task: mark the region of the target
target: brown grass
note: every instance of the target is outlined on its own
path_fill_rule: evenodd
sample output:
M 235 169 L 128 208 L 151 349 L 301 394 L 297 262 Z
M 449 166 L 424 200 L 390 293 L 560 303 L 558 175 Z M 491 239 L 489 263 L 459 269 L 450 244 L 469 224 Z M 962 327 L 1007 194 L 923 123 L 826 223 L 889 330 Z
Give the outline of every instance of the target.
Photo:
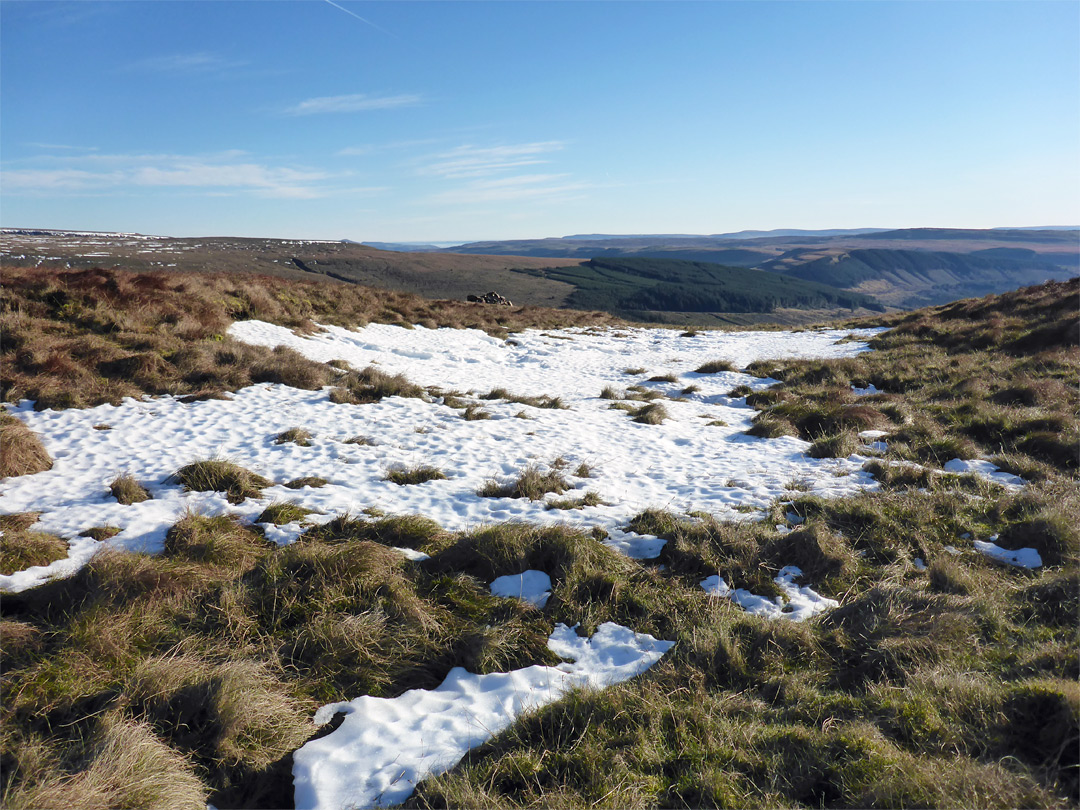
M 129 505 L 142 502 L 152 498 L 148 490 L 129 474 L 124 474 L 117 477 L 110 485 L 110 491 L 119 503 Z
M 9 575 L 33 566 L 43 566 L 67 556 L 68 544 L 64 539 L 54 535 L 38 531 L 5 529 L 0 539 L 0 574 Z
M 83 270 L 4 267 L 4 304 L 0 314 L 0 393 L 3 401 L 35 400 L 35 408 L 87 407 L 142 394 L 212 397 L 258 382 L 273 382 L 312 389 L 331 383 L 336 373 L 289 350 L 244 345 L 225 336 L 232 321 L 255 318 L 309 331 L 312 321 L 344 326 L 360 326 L 373 322 L 478 328 L 500 336 L 527 327 L 551 328 L 615 323 L 616 319 L 604 313 L 534 308 L 475 307 L 463 301 L 430 301 L 414 295 L 345 284 L 299 281 L 245 274 L 138 272 L 95 268 Z
M 52 466 L 52 460 L 36 435 L 20 420 L 9 414 L 0 412 L 0 478 L 32 474 L 49 470 Z

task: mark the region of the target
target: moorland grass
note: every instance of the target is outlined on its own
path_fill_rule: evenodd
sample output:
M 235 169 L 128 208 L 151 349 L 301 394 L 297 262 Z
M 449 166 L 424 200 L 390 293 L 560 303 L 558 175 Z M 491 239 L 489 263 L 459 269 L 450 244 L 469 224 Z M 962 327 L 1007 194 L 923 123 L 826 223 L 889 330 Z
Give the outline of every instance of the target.
M 481 497 L 506 498 L 526 498 L 530 500 L 542 500 L 547 493 L 561 494 L 572 487 L 555 468 L 543 473 L 537 465 L 529 465 L 523 469 L 516 479 L 510 482 L 503 483 L 493 480 L 487 482 L 476 494 Z
M 387 394 L 379 380 L 364 379 L 368 372 L 347 372 L 307 360 L 291 349 L 249 346 L 227 336 L 232 321 L 258 319 L 309 332 L 313 321 L 351 327 L 374 322 L 483 329 L 498 336 L 529 327 L 554 328 L 615 323 L 619 321 L 606 313 L 526 307 L 512 308 L 475 307 L 460 301 L 430 301 L 414 295 L 347 284 L 299 281 L 233 273 L 128 272 L 122 269 L 72 269 L 4 267 L 4 302 L 0 315 L 0 397 L 5 402 L 33 400 L 37 409 L 92 406 L 147 394 L 169 394 L 192 398 L 218 397 L 259 381 L 313 389 L 334 383 L 344 389 L 336 395 L 366 401 L 411 390 L 396 382 Z
M 412 485 L 421 484 L 433 480 L 446 480 L 447 476 L 439 469 L 429 465 L 418 465 L 410 467 L 389 470 L 384 479 L 398 485 Z
M 311 447 L 313 435 L 306 429 L 299 427 L 293 427 L 283 432 L 275 437 L 274 443 L 279 444 L 292 443 L 302 447 Z
M 120 504 L 129 505 L 152 499 L 151 493 L 131 475 L 125 473 L 116 477 L 110 484 L 110 493 Z
M 747 396 L 747 403 L 759 409 L 751 435 L 771 436 L 790 431 L 815 444 L 815 454 L 845 451 L 858 431 L 872 428 L 887 430 L 888 458 L 938 466 L 951 459 L 996 455 L 1007 457 L 1014 469 L 1033 468 L 1037 477 L 1047 476 L 1044 464 L 1072 477 L 1080 465 L 1080 391 L 1075 384 L 1080 372 L 1080 330 L 1076 305 L 1080 281 L 1049 283 L 998 296 L 962 301 L 913 313 L 874 319 L 869 324 L 890 326 L 890 330 L 868 341 L 873 351 L 851 358 L 794 362 L 760 361 L 748 366 L 749 373 L 781 379 L 779 386 Z M 850 388 L 874 385 L 880 393 L 855 397 Z
M 899 365 L 874 365 L 874 353 L 843 361 L 762 364 L 758 371 L 777 374 L 787 394 L 761 406 L 805 402 L 771 418 L 815 439 L 850 433 L 869 421 L 901 436 L 886 463 L 908 457 L 925 465 L 968 442 L 1044 476 L 1021 490 L 1005 490 L 969 476 L 934 474 L 834 501 L 793 490 L 758 522 L 722 522 L 713 517 L 647 510 L 629 528 L 667 540 L 657 560 L 634 561 L 602 544 L 603 534 L 509 523 L 452 534 L 422 516 L 335 517 L 281 548 L 233 518 L 186 515 L 168 532 L 164 553 L 155 557 L 103 549 L 77 574 L 0 600 L 0 805 L 15 807 L 291 806 L 290 752 L 306 739 L 316 707 L 365 694 L 384 697 L 438 685 L 454 665 L 483 673 L 557 662 L 545 642 L 557 621 L 586 633 L 611 620 L 674 642 L 676 646 L 645 675 L 601 691 L 583 690 L 523 717 L 445 774 L 423 781 L 408 806 L 561 807 L 897 807 L 904 806 L 1057 807 L 1074 805 L 1080 782 L 1075 742 L 1080 736 L 1080 633 L 1080 503 L 1074 470 L 1060 452 L 1069 442 L 1076 349 L 1067 343 L 1071 287 L 1006 296 L 997 319 L 989 300 L 900 317 L 906 329 L 881 345 Z M 699 582 L 714 573 L 761 596 L 780 596 L 772 577 L 792 563 L 805 572 L 799 581 L 842 604 L 803 625 L 759 618 L 702 591 Z M 530 568 L 552 576 L 552 597 L 543 610 L 490 595 L 491 580 Z M 1033 571 L 1003 566 L 976 552 L 970 540 L 995 536 L 1005 548 L 1036 547 L 1046 566 Z M 64 322 L 104 316 L 79 297 L 39 302 Z M 5 536 L 32 529 L 36 514 L 0 517 Z M 96 333 L 77 346 L 82 357 L 111 351 Z M 246 314 L 271 304 L 234 295 L 228 305 Z M 848 400 L 849 386 L 872 383 L 887 393 Z M 410 562 L 395 547 L 421 549 L 429 559 Z M 47 374 L 73 373 L 58 355 Z M 555 462 L 536 478 L 557 477 L 568 490 Z M 198 325 L 179 317 L 174 325 L 197 335 Z M 1022 430 L 999 448 L 987 444 Z
M 262 489 L 272 485 L 271 481 L 227 460 L 219 459 L 210 459 L 191 463 L 177 470 L 169 480 L 180 484 L 186 489 L 192 491 L 214 491 L 226 493 L 230 503 L 239 503 L 250 497 L 255 498 L 259 497 Z
M 20 419 L 0 410 L 0 478 L 32 474 L 49 470 L 52 466 L 52 459 L 35 434 Z
M 307 530 L 298 542 L 280 549 L 231 519 L 188 515 L 171 531 L 162 557 L 104 552 L 72 578 L 4 599 L 3 753 L 9 772 L 4 804 L 26 805 L 65 775 L 77 805 L 89 774 L 83 741 L 97 740 L 113 722 L 145 724 L 182 766 L 176 784 L 197 780 L 212 803 L 281 806 L 289 781 L 280 759 L 310 734 L 309 714 L 323 702 L 436 686 L 452 665 L 488 672 L 553 661 L 543 642 L 556 621 L 579 624 L 585 634 L 612 620 L 678 643 L 649 674 L 601 692 L 580 692 L 523 718 L 445 775 L 424 781 L 410 804 L 592 805 L 608 794 L 635 806 L 709 803 L 764 807 L 809 802 L 830 806 L 899 803 L 962 804 L 982 795 L 979 806 L 1058 806 L 1077 786 L 1068 743 L 1077 732 L 1077 558 L 1080 505 L 1075 488 L 1056 482 L 991 497 L 961 497 L 958 489 L 898 490 L 827 501 L 807 494 L 775 507 L 767 522 L 744 524 L 651 511 L 634 518 L 632 529 L 666 537 L 659 568 L 626 558 L 589 536 L 565 528 L 507 524 L 454 535 L 415 515 L 364 520 L 344 516 Z M 805 625 L 761 619 L 704 593 L 697 583 L 713 573 L 763 596 L 781 566 L 802 566 L 803 580 L 843 605 Z M 970 550 L 955 557 L 944 550 L 966 532 L 1024 542 L 1042 532 L 1044 549 L 1059 548 L 1061 564 L 1032 572 L 1000 566 Z M 491 596 L 487 582 L 532 568 L 550 573 L 553 595 L 544 611 Z M 142 763 L 148 783 L 174 771 L 159 758 Z M 421 548 L 431 557 L 413 564 L 389 546 Z M 804 522 L 786 535 L 771 526 L 791 512 Z M 930 564 L 921 574 L 910 563 L 917 555 Z

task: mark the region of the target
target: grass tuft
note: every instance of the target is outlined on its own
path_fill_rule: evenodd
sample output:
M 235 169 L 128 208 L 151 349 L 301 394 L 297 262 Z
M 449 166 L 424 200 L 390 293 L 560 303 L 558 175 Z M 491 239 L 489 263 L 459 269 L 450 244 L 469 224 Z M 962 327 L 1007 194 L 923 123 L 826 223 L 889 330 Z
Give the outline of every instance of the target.
M 655 402 L 643 406 L 633 411 L 632 412 L 633 421 L 641 424 L 656 425 L 662 424 L 670 415 L 662 403 L 655 403 Z
M 384 479 L 401 486 L 408 485 L 420 484 L 433 480 L 446 480 L 447 476 L 440 470 L 434 467 L 426 465 L 419 465 L 411 467 L 396 469 L 388 471 Z
M 19 419 L 6 413 L 0 413 L 0 478 L 32 474 L 49 470 L 52 466 L 52 460 L 36 435 Z
M 501 484 L 493 480 L 484 485 L 476 494 L 481 497 L 512 498 L 526 498 L 530 500 L 542 500 L 547 493 L 561 494 L 572 488 L 557 470 L 553 469 L 545 473 L 533 465 L 529 465 L 519 474 L 518 478 L 508 484 Z
M 722 359 L 707 362 L 698 367 L 695 372 L 701 374 L 713 374 L 723 372 L 732 372 L 737 371 L 732 362 Z
M 272 485 L 272 482 L 231 462 L 223 460 L 205 460 L 186 465 L 176 472 L 170 479 L 174 482 L 180 484 L 190 491 L 214 491 L 226 493 L 230 503 L 239 503 L 249 497 L 258 498 L 261 494 L 261 489 Z
M 129 505 L 153 499 L 148 490 L 144 487 L 130 474 L 122 474 L 113 480 L 110 486 L 110 491 L 113 496 L 120 504 Z
M 278 435 L 275 439 L 275 444 L 292 443 L 302 447 L 310 447 L 312 444 L 312 434 L 304 428 L 294 427 Z

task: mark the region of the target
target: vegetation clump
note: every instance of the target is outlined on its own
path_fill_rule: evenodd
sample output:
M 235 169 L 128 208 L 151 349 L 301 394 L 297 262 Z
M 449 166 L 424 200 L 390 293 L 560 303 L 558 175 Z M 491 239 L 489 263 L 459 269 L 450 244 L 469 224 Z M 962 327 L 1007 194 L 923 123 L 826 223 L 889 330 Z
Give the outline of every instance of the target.
M 275 444 L 292 443 L 302 447 L 310 447 L 312 444 L 312 434 L 306 429 L 299 427 L 293 427 L 276 436 L 275 440 Z
M 126 473 L 116 477 L 110 484 L 110 493 L 120 504 L 129 505 L 152 499 L 152 494 L 132 476 Z
M 550 409 L 567 409 L 568 407 L 559 396 L 534 396 L 516 395 L 503 388 L 495 388 L 480 398 L 487 400 L 503 400 L 514 403 L 527 405 L 532 407 Z
M 227 460 L 215 459 L 195 462 L 179 469 L 171 478 L 173 482 L 181 484 L 185 489 L 192 491 L 214 491 L 226 493 L 231 503 L 239 503 L 249 497 L 256 498 L 260 496 L 262 489 L 272 485 L 271 481 Z
M 723 372 L 733 372 L 737 370 L 730 361 L 723 359 L 709 361 L 698 367 L 695 372 L 701 374 L 713 374 Z
M 387 472 L 385 479 L 398 485 L 410 485 L 421 484 L 433 480 L 446 480 L 447 476 L 439 469 L 429 465 L 419 465 L 410 467 L 391 470 Z
M 411 382 L 401 374 L 388 374 L 372 366 L 360 371 L 351 371 L 339 378 L 330 393 L 330 400 L 336 403 L 367 404 L 377 402 L 385 397 L 396 396 L 424 399 L 428 396 L 423 388 Z
M 536 465 L 528 465 L 513 482 L 502 484 L 492 479 L 476 493 L 481 497 L 512 498 L 526 498 L 530 500 L 542 500 L 547 493 L 561 494 L 573 487 L 564 479 L 556 468 L 543 473 Z
M 19 419 L 5 412 L 0 412 L 0 478 L 32 474 L 49 470 L 52 466 L 52 459 L 34 433 Z

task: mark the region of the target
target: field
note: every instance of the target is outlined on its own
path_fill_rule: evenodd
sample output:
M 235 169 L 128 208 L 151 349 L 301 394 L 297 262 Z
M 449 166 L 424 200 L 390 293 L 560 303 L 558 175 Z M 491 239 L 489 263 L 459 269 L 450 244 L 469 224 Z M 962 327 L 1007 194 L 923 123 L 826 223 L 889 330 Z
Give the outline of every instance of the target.
M 473 306 L 351 286 L 251 275 L 5 268 L 0 358 L 3 401 L 0 564 L 2 668 L 0 787 L 4 807 L 323 807 L 402 802 L 415 807 L 1072 807 L 1080 787 L 1078 396 L 1077 282 L 1053 283 L 999 296 L 800 331 L 735 332 L 642 328 L 598 312 Z

